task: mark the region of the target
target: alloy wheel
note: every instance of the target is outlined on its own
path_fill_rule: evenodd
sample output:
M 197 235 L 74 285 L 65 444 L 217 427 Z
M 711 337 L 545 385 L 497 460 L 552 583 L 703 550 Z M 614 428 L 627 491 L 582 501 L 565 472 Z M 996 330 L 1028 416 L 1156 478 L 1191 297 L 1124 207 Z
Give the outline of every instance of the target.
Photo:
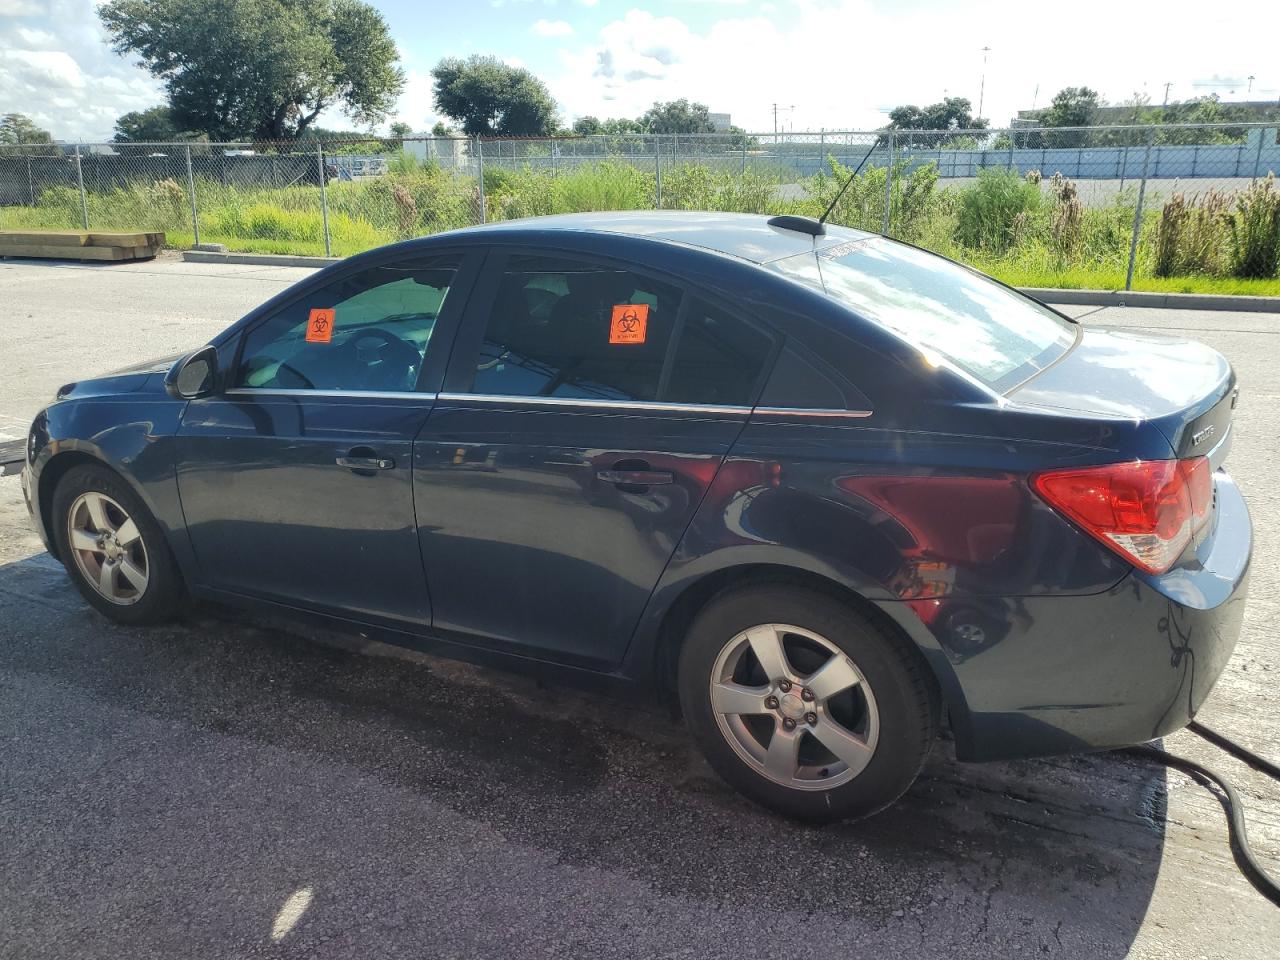
M 87 582 L 105 599 L 119 605 L 132 605 L 144 595 L 149 581 L 149 563 L 145 545 L 135 522 L 118 502 L 102 493 L 90 491 L 79 496 L 72 504 L 67 517 L 69 546 L 78 569 Z
M 751 627 L 727 641 L 714 663 L 710 679 L 710 702 L 721 732 L 740 758 L 759 774 L 780 785 L 799 790 L 827 790 L 848 782 L 864 770 L 874 754 L 879 736 L 879 715 L 871 688 L 855 663 L 839 647 L 823 636 L 795 625 L 770 623 Z

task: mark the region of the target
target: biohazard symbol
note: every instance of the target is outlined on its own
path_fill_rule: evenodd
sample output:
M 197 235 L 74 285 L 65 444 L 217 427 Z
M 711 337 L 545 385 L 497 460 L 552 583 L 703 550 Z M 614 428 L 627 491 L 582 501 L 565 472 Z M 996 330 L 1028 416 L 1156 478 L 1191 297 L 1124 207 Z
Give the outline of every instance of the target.
M 336 311 L 332 308 L 314 308 L 310 310 L 305 340 L 314 343 L 327 343 L 331 342 Z
M 613 344 L 643 344 L 646 338 L 649 304 L 618 304 L 613 306 L 609 342 Z

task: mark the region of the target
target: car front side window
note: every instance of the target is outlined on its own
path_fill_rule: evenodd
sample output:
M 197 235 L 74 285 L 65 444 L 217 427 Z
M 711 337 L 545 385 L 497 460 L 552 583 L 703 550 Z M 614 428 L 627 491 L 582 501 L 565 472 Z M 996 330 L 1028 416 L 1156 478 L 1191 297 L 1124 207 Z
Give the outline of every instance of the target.
M 319 288 L 275 314 L 247 333 L 232 385 L 239 388 L 303 390 L 414 391 L 439 316 L 459 265 L 456 257 L 435 257 L 396 261 L 354 273 Z

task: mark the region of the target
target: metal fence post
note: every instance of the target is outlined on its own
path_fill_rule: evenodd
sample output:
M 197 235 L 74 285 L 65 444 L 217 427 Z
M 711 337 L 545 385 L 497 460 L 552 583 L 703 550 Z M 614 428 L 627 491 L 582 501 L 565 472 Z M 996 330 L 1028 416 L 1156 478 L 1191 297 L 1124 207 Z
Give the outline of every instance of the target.
M 662 178 L 661 155 L 661 148 L 662 142 L 661 135 L 657 135 L 655 142 L 655 182 L 656 190 L 655 205 L 657 209 L 662 209 Z
M 87 204 L 87 198 L 84 184 L 82 166 L 80 145 L 78 142 L 75 146 L 75 158 L 78 188 L 81 206 L 82 218 L 82 229 L 89 230 L 89 222 Z
M 894 134 L 890 130 L 887 143 L 888 153 L 885 170 L 886 174 L 886 182 L 884 204 L 882 234 L 888 235 L 890 230 L 891 214 L 893 166 Z
M 30 204 L 34 206 L 36 202 L 34 190 L 34 186 L 31 157 L 28 155 L 26 158 L 27 176 L 30 200 Z
M 200 241 L 196 196 L 192 165 L 190 144 L 185 144 L 185 160 L 193 230 L 194 246 L 200 246 Z
M 741 176 L 745 177 L 747 166 L 747 142 L 748 138 L 744 136 L 742 141 L 741 154 Z
M 1252 179 L 1255 180 L 1258 178 L 1258 173 L 1260 166 L 1260 158 L 1265 137 L 1268 131 L 1264 128 L 1256 128 L 1258 143 L 1255 158 L 1254 170 Z
M 1125 290 L 1131 290 L 1135 270 L 1136 254 L 1141 230 L 1143 210 L 1151 152 L 1157 129 L 1153 127 L 1148 139 L 1144 156 L 1142 177 L 1137 199 L 1126 277 Z
M 317 162 L 320 181 L 320 190 L 324 248 L 326 258 L 331 256 L 331 240 L 329 222 L 327 198 L 327 180 L 322 143 L 317 143 Z
M 480 221 L 482 225 L 487 222 L 487 208 L 484 178 L 484 158 L 482 141 L 478 135 L 475 140 L 478 174 L 478 196 L 480 207 Z M 499 156 L 501 152 L 501 141 L 498 142 Z

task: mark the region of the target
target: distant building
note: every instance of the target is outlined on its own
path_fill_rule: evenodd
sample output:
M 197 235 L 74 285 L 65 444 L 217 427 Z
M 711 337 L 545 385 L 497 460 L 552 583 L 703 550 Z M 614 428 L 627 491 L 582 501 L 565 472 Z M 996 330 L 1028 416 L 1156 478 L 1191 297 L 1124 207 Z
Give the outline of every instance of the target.
M 710 112 L 709 118 L 714 127 L 717 132 L 728 132 L 731 126 L 731 115 L 728 113 L 722 113 Z

